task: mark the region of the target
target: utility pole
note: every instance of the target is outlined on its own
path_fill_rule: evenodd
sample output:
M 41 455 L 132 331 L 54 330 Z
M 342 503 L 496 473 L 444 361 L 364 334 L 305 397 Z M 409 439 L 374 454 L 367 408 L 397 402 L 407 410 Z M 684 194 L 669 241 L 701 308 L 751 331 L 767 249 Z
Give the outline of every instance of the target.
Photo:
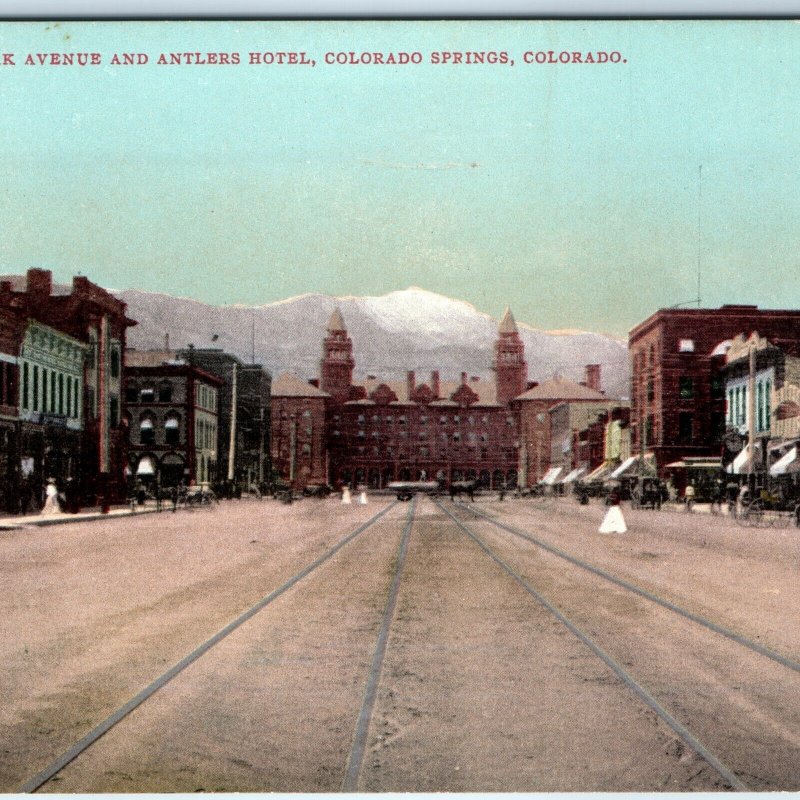
M 263 468 L 264 464 L 264 441 L 265 409 L 263 404 L 261 404 L 259 410 L 260 414 L 259 435 L 259 458 L 258 471 L 259 489 L 264 481 L 264 472 Z
M 295 479 L 296 457 L 296 443 L 297 425 L 296 416 L 292 413 L 290 420 L 290 454 L 289 477 L 290 482 L 292 485 Z
M 752 477 L 755 471 L 755 441 L 756 419 L 756 361 L 755 344 L 752 340 L 748 342 L 748 351 L 749 359 L 747 419 L 749 458 L 748 473 L 752 484 Z
M 234 361 L 232 370 L 231 417 L 228 462 L 228 480 L 233 482 L 235 474 L 235 458 L 237 427 L 237 365 Z

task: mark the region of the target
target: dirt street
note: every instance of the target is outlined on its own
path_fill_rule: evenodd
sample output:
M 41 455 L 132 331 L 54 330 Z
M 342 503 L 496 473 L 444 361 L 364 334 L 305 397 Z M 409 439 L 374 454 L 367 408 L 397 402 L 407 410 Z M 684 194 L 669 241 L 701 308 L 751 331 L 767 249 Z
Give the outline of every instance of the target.
M 223 503 L 217 510 L 162 514 L 0 533 L 0 666 L 5 677 L 0 723 L 0 791 L 14 791 L 181 658 L 388 506 L 387 513 L 179 674 L 44 785 L 42 792 L 215 791 L 339 791 L 342 783 L 407 516 L 415 514 L 357 788 L 363 791 L 707 791 L 725 789 L 725 781 L 578 639 L 502 569 L 430 499 L 394 504 L 390 497 L 372 497 L 369 506 L 343 506 L 335 500 L 305 500 L 290 506 L 267 500 Z M 618 662 L 751 789 L 800 790 L 800 674 L 542 550 L 445 500 L 442 504 Z M 614 537 L 596 534 L 603 508 L 566 499 L 545 503 L 484 497 L 474 505 L 482 512 L 793 659 L 800 659 L 800 594 L 796 590 L 800 537 L 796 529 L 743 530 L 722 516 L 624 510 L 631 531 Z

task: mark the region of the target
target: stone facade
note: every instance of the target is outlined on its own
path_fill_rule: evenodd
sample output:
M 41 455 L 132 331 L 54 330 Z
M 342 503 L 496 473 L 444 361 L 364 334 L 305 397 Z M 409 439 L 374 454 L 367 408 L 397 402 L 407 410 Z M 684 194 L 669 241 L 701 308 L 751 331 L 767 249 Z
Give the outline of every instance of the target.
M 223 380 L 189 364 L 174 362 L 148 364 L 148 351 L 129 351 L 125 389 L 126 411 L 129 434 L 129 483 L 139 480 L 145 483 L 166 487 L 195 484 L 208 484 L 215 480 L 217 456 L 217 426 L 218 392 Z

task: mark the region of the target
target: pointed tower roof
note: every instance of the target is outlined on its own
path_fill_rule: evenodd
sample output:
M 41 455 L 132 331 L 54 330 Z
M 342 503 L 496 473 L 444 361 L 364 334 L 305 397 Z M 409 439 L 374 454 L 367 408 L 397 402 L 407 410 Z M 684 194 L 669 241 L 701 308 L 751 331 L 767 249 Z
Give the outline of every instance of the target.
M 346 331 L 346 329 L 340 309 L 337 306 L 332 313 L 327 326 L 327 331 L 330 332 Z
M 498 332 L 502 334 L 507 333 L 518 333 L 518 329 L 514 318 L 509 306 L 507 306 L 499 326 Z

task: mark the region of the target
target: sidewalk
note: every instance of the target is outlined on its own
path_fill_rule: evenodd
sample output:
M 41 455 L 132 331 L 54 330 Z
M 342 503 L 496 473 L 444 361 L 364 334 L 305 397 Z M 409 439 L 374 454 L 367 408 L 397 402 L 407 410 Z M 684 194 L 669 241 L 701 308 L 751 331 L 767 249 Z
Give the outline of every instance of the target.
M 32 514 L 14 517 L 0 517 L 0 531 L 22 529 L 32 527 L 40 527 L 63 524 L 74 522 L 85 522 L 125 516 L 133 516 L 145 513 L 155 513 L 157 510 L 155 506 L 137 506 L 133 512 L 129 505 L 113 507 L 108 513 L 102 513 L 98 508 L 74 514 L 62 512 L 50 515 Z

